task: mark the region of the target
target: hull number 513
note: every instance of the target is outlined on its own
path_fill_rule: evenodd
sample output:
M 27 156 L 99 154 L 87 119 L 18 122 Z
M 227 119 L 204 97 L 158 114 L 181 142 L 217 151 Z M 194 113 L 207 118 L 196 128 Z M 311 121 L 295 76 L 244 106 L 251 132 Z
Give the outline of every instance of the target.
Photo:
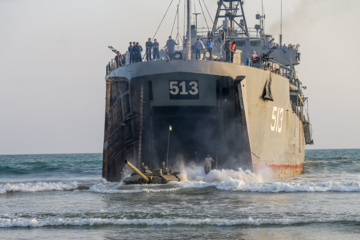
M 199 85 L 198 81 L 194 80 L 180 80 L 182 81 L 175 80 L 171 80 L 173 81 L 169 81 L 169 89 L 170 99 L 199 99 Z
M 271 131 L 272 131 L 276 132 L 281 133 L 283 125 L 283 121 L 284 109 L 279 107 L 275 107 L 274 105 L 272 112 L 272 122 L 270 126 Z

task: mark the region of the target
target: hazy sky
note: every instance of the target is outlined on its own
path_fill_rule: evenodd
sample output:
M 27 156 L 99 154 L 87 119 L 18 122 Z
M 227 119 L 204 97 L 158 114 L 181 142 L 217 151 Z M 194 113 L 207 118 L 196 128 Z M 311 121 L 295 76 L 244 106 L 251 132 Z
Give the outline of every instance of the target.
M 124 53 L 129 41 L 140 41 L 143 45 L 147 38 L 153 36 L 171 0 L 0 0 L 0 154 L 53 153 L 77 153 L 102 152 L 105 99 L 105 66 L 114 55 L 106 46 L 111 45 Z M 297 69 L 304 85 L 309 88 L 304 92 L 309 98 L 310 117 L 313 125 L 314 148 L 360 148 L 360 106 L 360 78 L 358 74 L 360 29 L 359 30 L 360 0 L 283 0 L 283 38 L 286 43 L 300 44 L 302 55 L 301 64 Z M 277 41 L 280 28 L 280 0 L 263 0 L 266 17 L 266 32 L 274 35 Z M 174 4 L 159 31 L 157 37 L 162 47 L 170 33 L 178 0 L 174 0 Z M 248 25 L 252 28 L 256 23 L 255 14 L 261 11 L 261 0 L 245 0 L 245 8 Z M 205 0 L 213 18 L 217 0 Z M 206 25 L 201 14 L 198 19 L 200 27 Z M 192 1 L 197 3 L 196 8 L 197 12 L 202 12 L 197 0 Z M 181 0 L 181 18 L 183 15 L 183 0 Z M 180 33 L 183 33 L 182 23 Z

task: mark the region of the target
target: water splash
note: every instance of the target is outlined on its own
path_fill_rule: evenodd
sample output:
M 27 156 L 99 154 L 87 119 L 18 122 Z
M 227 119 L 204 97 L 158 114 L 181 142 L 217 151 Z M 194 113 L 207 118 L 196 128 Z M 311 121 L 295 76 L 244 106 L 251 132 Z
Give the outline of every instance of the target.
M 272 170 L 268 168 L 264 168 L 261 172 L 256 174 L 249 170 L 244 170 L 240 168 L 238 170 L 222 169 L 216 169 L 212 170 L 207 174 L 205 174 L 204 168 L 201 166 L 194 165 L 188 166 L 182 165 L 181 172 L 179 176 L 182 181 L 196 181 L 211 182 L 215 182 L 234 181 L 234 180 L 250 182 L 266 182 L 274 180 Z

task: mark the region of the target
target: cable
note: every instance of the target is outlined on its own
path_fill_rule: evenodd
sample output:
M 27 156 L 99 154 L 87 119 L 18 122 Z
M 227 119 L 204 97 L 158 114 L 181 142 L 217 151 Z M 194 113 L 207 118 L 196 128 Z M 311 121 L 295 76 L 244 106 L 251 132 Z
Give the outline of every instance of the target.
M 209 26 L 206 19 L 202 6 L 201 1 L 199 0 L 200 7 L 202 11 L 202 13 L 204 17 L 204 19 L 208 29 L 209 29 Z
M 170 36 L 172 36 L 173 31 L 175 23 L 175 21 L 179 18 L 178 15 L 178 8 L 180 4 L 181 0 L 179 0 L 177 7 L 177 8 L 173 24 Z M 177 28 L 177 35 L 179 35 L 179 31 Z
M 175 16 L 172 28 L 170 35 L 171 37 L 173 32 L 173 31 L 176 19 L 177 19 L 177 14 L 175 14 Z
M 203 3 L 205 7 L 210 18 L 211 22 L 214 22 L 208 9 L 206 3 L 205 5 L 205 0 L 203 0 Z
M 153 37 L 153 39 L 154 39 L 163 21 L 169 9 L 173 2 L 173 0 L 172 0 L 169 5 L 166 12 L 165 12 L 164 16 L 161 21 Z

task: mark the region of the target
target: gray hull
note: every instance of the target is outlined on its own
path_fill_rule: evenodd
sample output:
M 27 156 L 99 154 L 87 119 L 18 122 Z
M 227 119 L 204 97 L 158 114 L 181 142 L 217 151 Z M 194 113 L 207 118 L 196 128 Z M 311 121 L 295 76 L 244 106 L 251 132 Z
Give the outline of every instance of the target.
M 285 178 L 302 173 L 304 158 L 304 147 L 305 143 L 302 117 L 295 110 L 291 99 L 289 79 L 270 71 L 246 66 L 214 61 L 179 61 L 159 61 L 131 64 L 113 71 L 106 77 L 106 104 L 103 169 L 103 177 L 110 181 L 120 181 L 123 176 L 124 160 L 130 160 L 136 166 L 143 162 L 151 168 L 158 168 L 167 158 L 167 150 L 169 142 L 168 162 L 171 167 L 175 167 L 181 162 L 198 161 L 201 165 L 206 154 L 210 154 L 215 159 L 215 167 L 235 169 L 241 168 L 259 171 L 265 168 L 272 168 L 276 178 Z M 169 124 L 173 127 L 169 140 Z

